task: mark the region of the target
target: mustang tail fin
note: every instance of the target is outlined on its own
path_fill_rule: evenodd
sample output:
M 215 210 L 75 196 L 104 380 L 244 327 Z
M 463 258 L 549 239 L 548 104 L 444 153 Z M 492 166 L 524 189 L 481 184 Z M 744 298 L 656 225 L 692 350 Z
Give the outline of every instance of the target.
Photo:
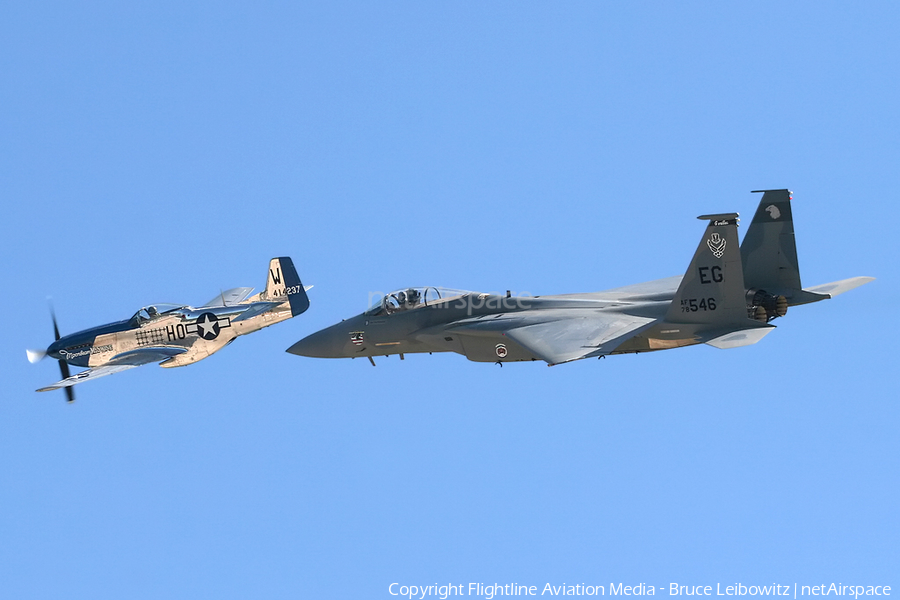
M 309 300 L 304 287 L 297 273 L 292 261 L 288 256 L 271 259 L 265 290 L 262 295 L 262 299 L 269 301 L 289 301 L 291 309 L 292 316 L 296 316 L 306 311 L 309 306 Z
M 721 326 L 753 323 L 748 317 L 741 258 L 737 233 L 738 213 L 726 213 L 700 216 L 700 220 L 708 220 L 708 226 L 668 310 L 665 320 L 670 323 L 685 323 Z

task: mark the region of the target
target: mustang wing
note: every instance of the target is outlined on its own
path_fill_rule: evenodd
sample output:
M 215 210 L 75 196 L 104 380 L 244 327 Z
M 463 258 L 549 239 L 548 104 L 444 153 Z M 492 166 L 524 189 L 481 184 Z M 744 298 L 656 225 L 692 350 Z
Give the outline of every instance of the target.
M 153 362 L 159 362 L 186 352 L 186 348 L 162 347 L 149 347 L 122 353 L 112 358 L 107 364 L 85 370 L 49 386 L 41 388 L 35 391 L 41 392 L 64 388 L 83 382 L 119 372 Z
M 86 381 L 94 379 L 136 367 L 137 365 L 106 365 L 89 369 L 67 378 L 49 386 L 41 388 L 35 391 L 42 392 L 68 387 Z
M 230 306 L 238 304 L 250 296 L 254 288 L 250 287 L 242 287 L 227 290 L 221 293 L 206 303 L 201 307 L 219 307 Z

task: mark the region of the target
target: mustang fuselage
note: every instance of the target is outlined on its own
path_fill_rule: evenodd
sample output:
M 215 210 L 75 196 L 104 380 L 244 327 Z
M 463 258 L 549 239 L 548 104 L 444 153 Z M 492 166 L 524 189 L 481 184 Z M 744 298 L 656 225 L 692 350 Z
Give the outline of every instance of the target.
M 104 365 L 113 357 L 120 357 L 136 350 L 159 349 L 163 367 L 181 366 L 193 363 L 209 356 L 224 347 L 238 337 L 288 319 L 292 317 L 290 305 L 286 301 L 268 311 L 246 319 L 237 320 L 247 307 L 241 305 L 195 309 L 188 306 L 179 307 L 159 305 L 143 308 L 130 319 L 88 329 L 62 337 L 47 348 L 47 356 L 64 360 L 70 365 L 84 367 L 96 367 Z M 167 351 L 175 355 L 167 356 Z

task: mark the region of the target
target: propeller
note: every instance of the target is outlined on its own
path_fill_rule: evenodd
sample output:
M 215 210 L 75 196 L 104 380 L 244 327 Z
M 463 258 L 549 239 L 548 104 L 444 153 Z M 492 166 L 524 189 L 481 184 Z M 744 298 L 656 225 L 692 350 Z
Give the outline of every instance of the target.
M 68 363 L 62 359 L 58 360 L 61 374 L 63 380 L 67 379 L 71 376 Z M 51 304 L 50 309 L 54 330 L 55 340 L 59 340 L 61 338 L 54 309 Z M 66 395 L 67 402 L 74 402 L 74 391 L 70 385 L 64 388 Z
M 48 353 L 43 350 L 26 350 L 29 361 L 33 363 L 43 359 Z M 50 308 L 51 317 L 53 325 L 55 340 L 59 340 L 61 338 L 54 309 L 51 303 Z M 60 358 L 59 363 L 60 371 L 63 379 L 67 379 L 71 376 L 68 363 Z M 66 394 L 67 402 L 74 402 L 74 392 L 70 385 L 64 388 Z
M 70 377 L 70 373 L 68 365 L 64 360 L 59 360 L 60 368 L 61 373 L 63 378 L 66 379 Z M 71 403 L 75 401 L 74 395 L 74 391 L 72 386 L 68 386 L 64 388 L 65 393 L 67 402 Z

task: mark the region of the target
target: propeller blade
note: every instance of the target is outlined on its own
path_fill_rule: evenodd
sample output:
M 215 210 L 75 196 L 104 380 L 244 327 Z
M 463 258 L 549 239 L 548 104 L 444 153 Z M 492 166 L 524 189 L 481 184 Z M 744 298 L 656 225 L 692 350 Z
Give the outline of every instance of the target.
M 54 310 L 51 304 L 50 309 L 52 321 L 53 322 L 55 339 L 59 340 L 61 336 L 60 335 Z
M 49 307 L 54 330 L 55 341 L 61 338 L 55 314 L 52 303 L 49 303 Z M 58 362 L 63 381 L 71 376 L 68 363 L 64 360 L 60 359 Z M 70 385 L 64 388 L 66 397 L 68 403 L 74 402 L 74 391 Z M 39 353 L 42 355 L 37 360 L 46 356 L 46 352 L 40 351 L 27 351 L 30 360 Z
M 68 363 L 60 358 L 59 363 L 62 379 L 68 379 L 70 376 L 70 372 Z
M 27 357 L 30 363 L 36 363 L 43 359 L 46 355 L 46 351 L 42 350 L 27 349 L 26 352 Z
M 63 380 L 70 378 L 70 372 L 68 363 L 60 358 L 59 362 L 60 370 Z M 74 392 L 71 386 L 69 386 L 64 388 L 66 394 L 67 402 L 74 402 Z

